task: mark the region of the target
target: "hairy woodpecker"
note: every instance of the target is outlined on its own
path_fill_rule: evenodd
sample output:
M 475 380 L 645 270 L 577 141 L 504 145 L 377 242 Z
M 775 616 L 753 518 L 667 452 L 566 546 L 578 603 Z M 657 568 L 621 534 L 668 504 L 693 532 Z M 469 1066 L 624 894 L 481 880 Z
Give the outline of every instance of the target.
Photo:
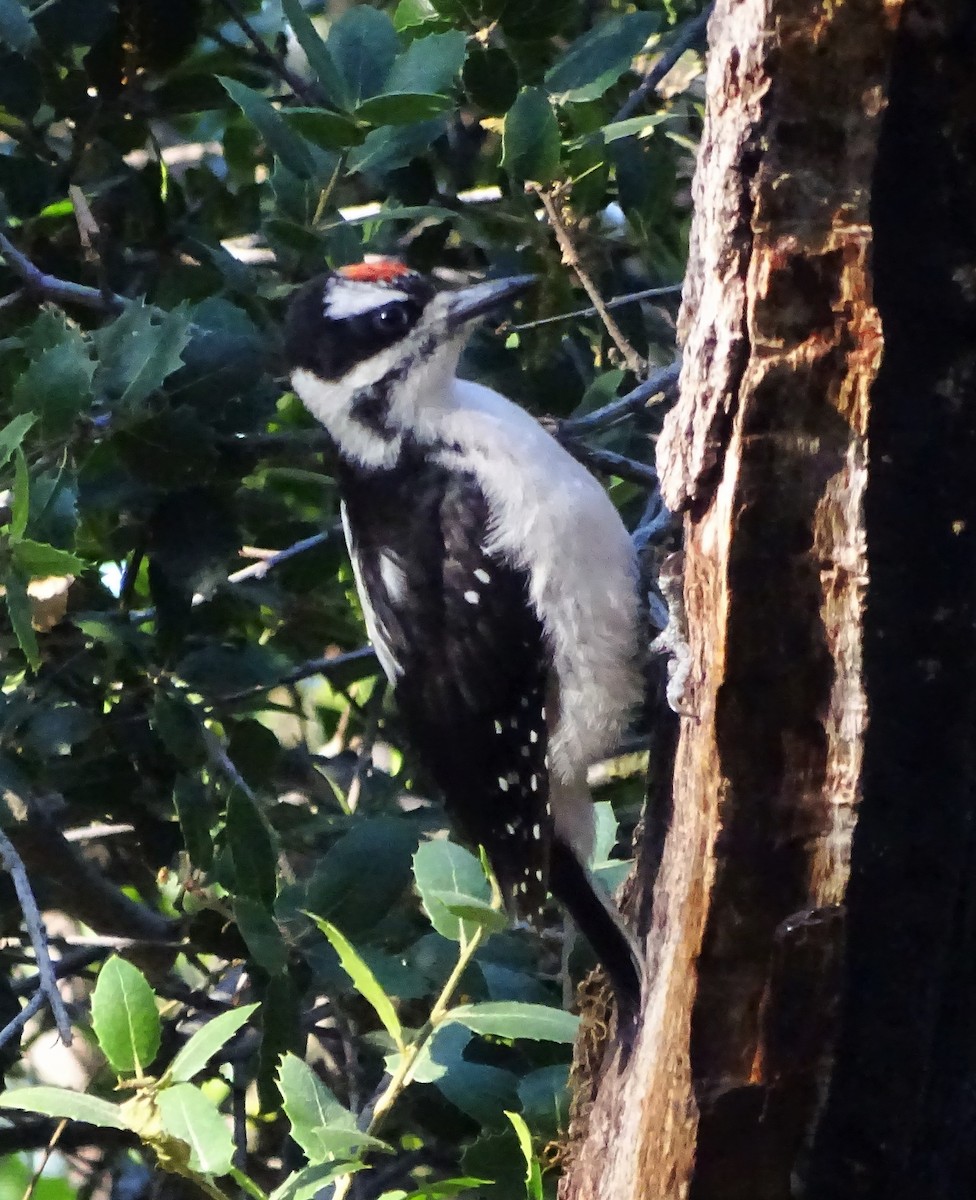
M 295 293 L 287 318 L 286 345 L 294 390 L 336 443 L 344 528 L 371 641 L 396 696 L 408 738 L 445 798 L 449 812 L 472 841 L 484 845 L 512 914 L 535 920 L 550 887 L 587 937 L 611 977 L 622 1010 L 635 1011 L 642 979 L 639 957 L 615 907 L 586 873 L 595 821 L 585 773 L 590 762 L 613 749 L 641 690 L 640 624 L 634 547 L 603 487 L 534 419 L 495 391 L 455 377 L 458 358 L 475 320 L 529 288 L 533 276 L 493 280 L 454 291 L 437 291 L 431 281 L 390 258 L 339 269 L 313 280 Z

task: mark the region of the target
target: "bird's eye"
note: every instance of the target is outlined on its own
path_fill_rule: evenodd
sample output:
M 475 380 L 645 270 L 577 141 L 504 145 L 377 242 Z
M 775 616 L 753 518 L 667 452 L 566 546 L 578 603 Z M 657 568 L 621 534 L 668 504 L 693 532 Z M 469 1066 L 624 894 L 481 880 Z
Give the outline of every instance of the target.
M 411 323 L 409 312 L 404 304 L 397 303 L 387 305 L 379 309 L 373 314 L 372 321 L 375 329 L 387 335 L 403 333 Z

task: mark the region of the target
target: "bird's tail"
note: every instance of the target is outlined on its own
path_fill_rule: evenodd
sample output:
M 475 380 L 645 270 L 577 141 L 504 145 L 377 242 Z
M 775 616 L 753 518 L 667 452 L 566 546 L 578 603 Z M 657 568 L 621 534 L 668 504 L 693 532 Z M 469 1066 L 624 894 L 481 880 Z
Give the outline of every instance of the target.
M 644 976 L 642 957 L 635 939 L 625 925 L 621 915 L 610 897 L 597 885 L 571 848 L 558 835 L 552 840 L 549 883 L 552 892 L 569 913 L 601 962 L 611 981 L 617 1001 L 619 1025 L 632 1023 L 639 1014 Z

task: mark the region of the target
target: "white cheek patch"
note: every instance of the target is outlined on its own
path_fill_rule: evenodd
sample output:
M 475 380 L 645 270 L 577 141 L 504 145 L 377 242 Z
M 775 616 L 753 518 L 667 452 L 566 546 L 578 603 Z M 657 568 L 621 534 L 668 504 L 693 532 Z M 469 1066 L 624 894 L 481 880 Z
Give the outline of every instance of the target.
M 347 280 L 333 280 L 327 288 L 322 314 L 329 319 L 338 320 L 366 313 L 383 307 L 392 302 L 405 301 L 410 298 L 403 291 L 379 286 L 370 282 Z

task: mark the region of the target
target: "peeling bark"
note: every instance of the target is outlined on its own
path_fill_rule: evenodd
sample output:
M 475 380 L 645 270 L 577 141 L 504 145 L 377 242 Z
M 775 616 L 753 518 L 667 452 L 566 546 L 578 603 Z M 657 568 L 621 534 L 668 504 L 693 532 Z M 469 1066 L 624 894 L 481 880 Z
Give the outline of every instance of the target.
M 844 937 L 842 912 L 861 777 L 865 716 L 860 635 L 866 574 L 863 514 L 869 393 L 881 359 L 881 330 L 871 294 L 869 200 L 899 0 L 858 0 L 816 7 L 803 0 L 720 0 L 711 22 L 706 125 L 695 182 L 696 213 L 681 324 L 685 356 L 680 398 L 659 443 L 659 468 L 669 506 L 686 513 L 686 601 L 693 665 L 676 762 L 672 817 L 655 882 L 653 853 L 642 854 L 638 874 L 652 975 L 642 1028 L 632 1050 L 607 1062 L 560 1194 L 565 1199 L 786 1199 L 818 1114 L 833 1048 Z

